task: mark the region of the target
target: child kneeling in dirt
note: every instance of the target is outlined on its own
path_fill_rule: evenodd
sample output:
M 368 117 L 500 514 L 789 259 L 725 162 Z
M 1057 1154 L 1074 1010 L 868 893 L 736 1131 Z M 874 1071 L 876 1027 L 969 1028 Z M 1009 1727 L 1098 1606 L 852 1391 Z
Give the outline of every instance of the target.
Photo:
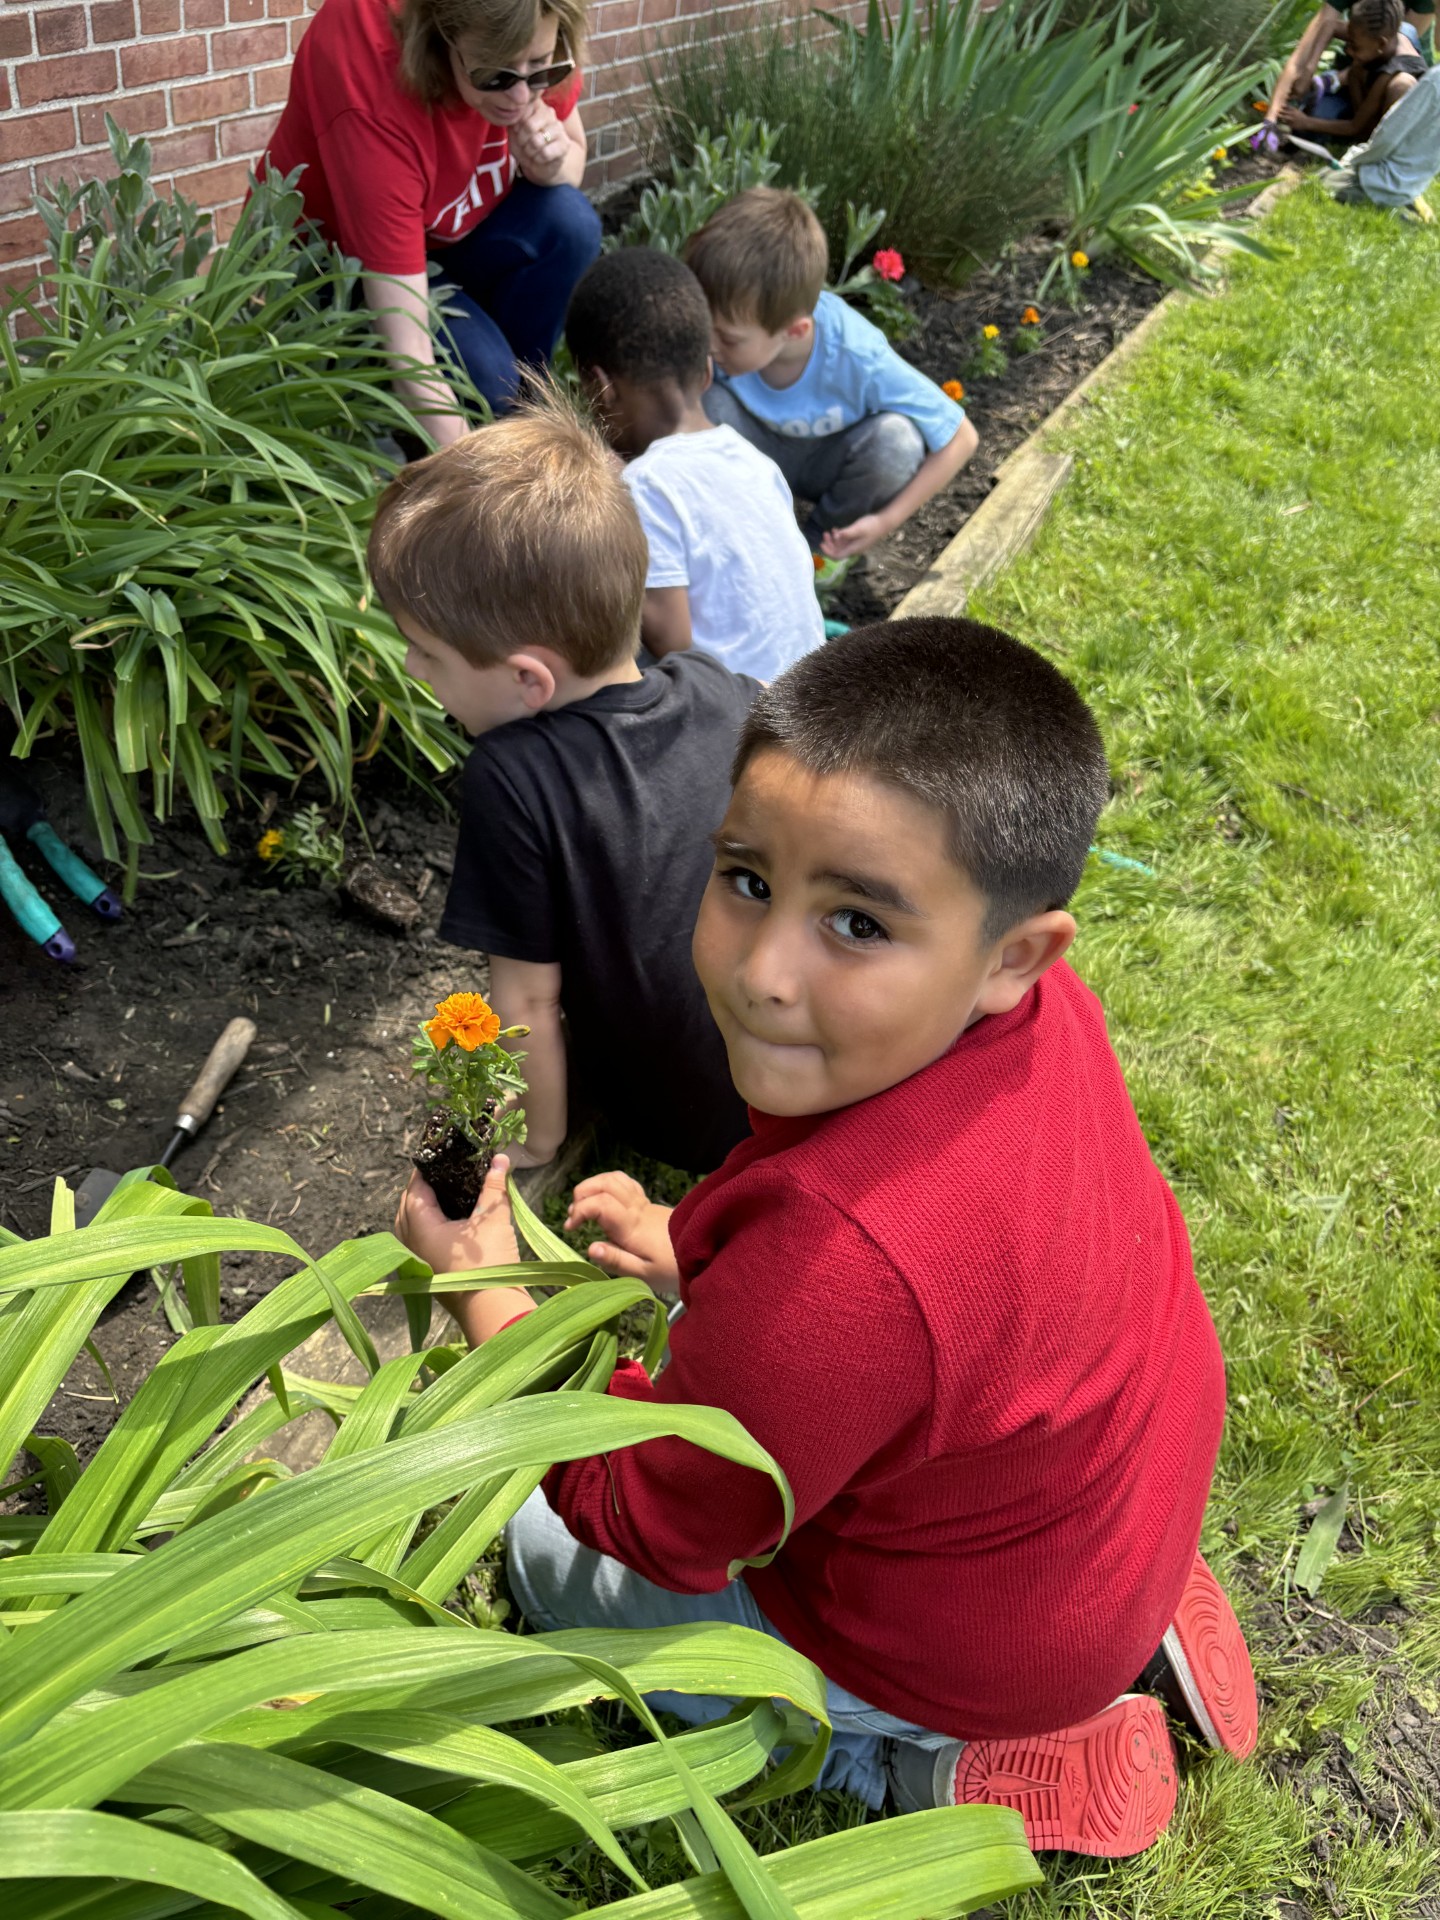
M 622 1397 L 727 1408 L 774 1455 L 795 1493 L 795 1526 L 777 1553 L 781 1506 L 768 1479 L 672 1439 L 557 1466 L 511 1525 L 509 1576 L 527 1616 L 540 1629 L 735 1621 L 788 1640 L 826 1673 L 835 1738 L 821 1782 L 906 1809 L 973 1800 L 1018 1807 L 1033 1846 L 1115 1857 L 1144 1849 L 1167 1824 L 1175 1800 L 1175 1751 L 1155 1689 L 1212 1744 L 1241 1755 L 1257 1737 L 1254 1683 L 1239 1626 L 1197 1547 L 1225 1410 L 1222 1361 L 1177 1204 L 1148 1151 L 1096 1000 L 1063 961 L 1077 929 L 1067 908 L 1109 785 L 1103 742 L 1081 697 L 1037 652 L 968 620 L 914 620 L 856 630 L 806 658 L 758 697 L 743 731 L 693 953 L 755 1132 L 670 1214 L 624 1175 L 602 1174 L 576 1188 L 570 1223 L 599 1222 L 591 1257 L 613 1271 L 678 1283 L 686 1307 L 657 1380 L 627 1362 L 610 1385 Z M 437 1270 L 460 1270 L 515 1258 L 499 1162 L 469 1223 L 444 1221 L 417 1177 L 402 1201 L 396 1231 Z M 523 1290 L 444 1296 L 475 1343 L 530 1307 Z M 717 1709 L 666 1695 L 664 1703 L 697 1720 Z
M 1332 70 L 1313 79 L 1298 100 L 1282 107 L 1277 118 L 1290 131 L 1352 141 L 1364 140 L 1384 116 L 1429 70 L 1413 39 L 1402 36 L 1403 12 L 1400 0 L 1353 0 L 1346 31 L 1346 58 Z
M 882 332 L 824 285 L 829 260 L 825 234 L 812 209 L 795 193 L 758 186 L 725 203 L 688 242 L 684 257 L 700 281 L 711 307 L 717 380 L 705 397 L 706 412 L 715 423 L 731 426 L 777 464 L 797 498 L 814 503 L 805 533 L 816 553 L 834 562 L 862 554 L 896 529 L 957 474 L 976 449 L 978 436 L 960 406 L 894 351 Z
M 477 741 L 464 768 L 458 845 L 440 937 L 490 955 L 491 999 L 506 1023 L 526 1024 L 527 1145 L 513 1157 L 532 1166 L 551 1160 L 567 1133 L 571 1085 L 620 1143 L 696 1173 L 716 1167 L 749 1128 L 688 951 L 691 931 L 713 858 L 707 835 L 725 811 L 730 757 L 756 685 L 702 654 L 679 654 L 643 671 L 636 663 L 647 562 L 646 541 L 630 497 L 600 436 L 559 401 L 515 412 L 401 472 L 379 500 L 368 556 L 377 594 L 407 639 L 406 668 Z

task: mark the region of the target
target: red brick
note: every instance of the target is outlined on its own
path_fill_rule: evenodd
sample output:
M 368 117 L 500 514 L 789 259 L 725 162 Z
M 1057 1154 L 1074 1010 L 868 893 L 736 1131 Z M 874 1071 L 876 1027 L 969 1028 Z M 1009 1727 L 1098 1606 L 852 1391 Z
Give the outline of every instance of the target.
M 45 154 L 67 150 L 75 145 L 75 110 L 67 107 L 0 121 L 0 165 Z
M 16 67 L 16 80 L 19 99 L 23 105 L 31 106 L 50 101 L 113 92 L 116 86 L 116 63 L 113 51 L 69 55 L 29 62 Z
M 253 75 L 254 97 L 256 106 L 273 106 L 282 105 L 288 97 L 290 67 L 288 63 L 258 70 Z
M 127 88 L 204 73 L 207 68 L 206 42 L 200 36 L 183 36 L 161 40 L 144 42 L 122 49 L 121 60 L 124 83 Z
M 140 0 L 140 30 L 147 35 L 174 34 L 181 28 L 181 0 Z
M 33 191 L 30 167 L 21 167 L 0 175 L 0 214 L 15 213 L 29 208 Z
M 43 249 L 46 238 L 45 226 L 37 214 L 29 213 L 16 218 L 0 220 L 0 265 L 8 266 L 39 254 Z
M 305 0 L 268 0 L 267 13 L 271 19 L 296 17 L 306 11 Z
M 265 0 L 228 0 L 228 17 L 231 23 L 248 22 L 264 18 L 266 14 Z
M 234 75 L 223 79 L 205 81 L 196 85 L 173 88 L 171 95 L 171 116 L 177 127 L 200 120 L 213 121 L 246 110 L 250 105 L 249 75 Z
M 107 102 L 82 105 L 78 110 L 80 143 L 84 146 L 104 142 L 107 137 L 105 119 L 108 112 L 130 135 L 147 133 L 167 124 L 165 94 L 160 91 L 138 94 L 125 94 Z
M 100 0 L 91 9 L 91 38 L 93 43 L 102 44 L 126 41 L 133 38 L 135 30 L 135 14 L 133 0 Z
M 37 50 L 46 55 L 78 50 L 86 46 L 87 32 L 84 8 L 77 5 L 38 11 L 35 18 Z
M 267 150 L 278 117 L 273 111 L 243 118 L 223 122 L 219 128 L 221 156 L 228 158 L 255 158 Z
M 247 68 L 280 60 L 286 53 L 286 27 L 281 23 L 269 25 L 245 27 L 215 34 L 211 41 L 211 69 Z
M 35 167 L 37 186 L 49 187 L 61 181 L 72 188 L 97 180 L 113 177 L 118 170 L 113 156 L 108 149 L 99 149 L 80 155 L 42 162 Z
M 8 59 L 26 56 L 32 51 L 31 25 L 29 15 L 12 15 L 0 19 L 0 59 Z
M 177 174 L 173 184 L 188 197 L 203 206 L 211 208 L 242 199 L 249 190 L 249 165 L 242 162 L 232 162 L 200 171 Z
M 213 126 L 201 126 L 162 136 L 152 142 L 152 162 L 154 174 L 173 173 L 213 162 L 217 158 L 215 130 Z
M 207 28 L 224 25 L 225 20 L 225 0 L 185 0 L 184 10 L 186 29 Z
M 289 25 L 289 51 L 293 55 L 298 48 L 300 43 L 309 24 L 309 15 L 291 21 Z

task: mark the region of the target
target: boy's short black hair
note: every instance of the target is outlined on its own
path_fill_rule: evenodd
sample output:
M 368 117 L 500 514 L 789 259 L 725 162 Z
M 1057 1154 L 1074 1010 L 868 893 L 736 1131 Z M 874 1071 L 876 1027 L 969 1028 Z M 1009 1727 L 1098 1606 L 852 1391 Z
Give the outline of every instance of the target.
M 627 247 L 602 255 L 578 282 L 568 309 L 564 333 L 572 355 L 582 372 L 599 365 L 608 374 L 642 382 L 676 381 L 687 391 L 703 385 L 710 355 L 711 312 L 699 280 L 678 258 L 652 247 Z
M 755 753 L 778 747 L 814 773 L 866 773 L 937 808 L 948 819 L 951 856 L 989 902 L 982 937 L 991 942 L 1034 912 L 1066 906 L 1079 882 L 1110 782 L 1104 744 L 1092 713 L 1069 681 L 1035 650 L 994 629 L 966 619 L 918 618 L 860 627 L 807 655 L 759 693 L 742 730 L 731 774 L 736 782 Z

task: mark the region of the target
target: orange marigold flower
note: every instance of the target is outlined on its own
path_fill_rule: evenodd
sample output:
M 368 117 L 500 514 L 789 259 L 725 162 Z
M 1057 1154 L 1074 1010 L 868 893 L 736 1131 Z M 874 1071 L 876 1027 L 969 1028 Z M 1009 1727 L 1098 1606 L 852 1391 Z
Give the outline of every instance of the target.
M 1070 263 L 1076 270 L 1085 270 L 1090 264 L 1089 257 L 1083 250 L 1077 249 L 1070 255 Z
M 821 553 L 817 551 L 812 553 L 812 562 L 814 571 L 818 573 L 823 571 L 826 563 L 825 556 Z
M 1024 326 L 1038 326 L 1041 321 L 1041 317 L 1037 309 L 1033 306 L 1027 306 L 1023 311 L 1020 323 Z
M 943 383 L 942 390 L 945 394 L 957 402 L 963 400 L 964 396 L 963 384 L 957 379 L 950 379 Z
M 264 833 L 257 844 L 256 851 L 260 859 L 267 862 L 274 860 L 283 851 L 284 837 L 281 831 L 271 828 Z
M 467 1052 L 473 1052 L 478 1047 L 495 1041 L 500 1031 L 500 1019 L 481 995 L 470 993 L 456 993 L 436 1005 L 436 1018 L 425 1023 L 425 1031 L 438 1052 L 453 1039 Z

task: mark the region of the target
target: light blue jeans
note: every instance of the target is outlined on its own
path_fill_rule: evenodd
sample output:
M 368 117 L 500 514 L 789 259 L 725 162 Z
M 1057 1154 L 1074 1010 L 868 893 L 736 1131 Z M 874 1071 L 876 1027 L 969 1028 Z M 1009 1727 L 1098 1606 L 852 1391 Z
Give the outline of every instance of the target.
M 506 1534 L 510 1585 L 528 1621 L 541 1631 L 573 1628 L 650 1628 L 709 1621 L 743 1625 L 783 1641 L 784 1636 L 763 1616 L 748 1586 L 741 1579 L 712 1594 L 690 1595 L 663 1590 L 617 1561 L 577 1542 L 537 1489 L 512 1520 Z M 816 1787 L 847 1791 L 876 1811 L 885 1803 L 887 1743 L 901 1742 L 913 1764 L 943 1748 L 958 1748 L 952 1739 L 878 1710 L 832 1681 L 827 1681 L 826 1709 L 834 1732 Z M 734 1703 L 726 1698 L 667 1693 L 649 1695 L 650 1705 L 694 1725 L 721 1718 Z

